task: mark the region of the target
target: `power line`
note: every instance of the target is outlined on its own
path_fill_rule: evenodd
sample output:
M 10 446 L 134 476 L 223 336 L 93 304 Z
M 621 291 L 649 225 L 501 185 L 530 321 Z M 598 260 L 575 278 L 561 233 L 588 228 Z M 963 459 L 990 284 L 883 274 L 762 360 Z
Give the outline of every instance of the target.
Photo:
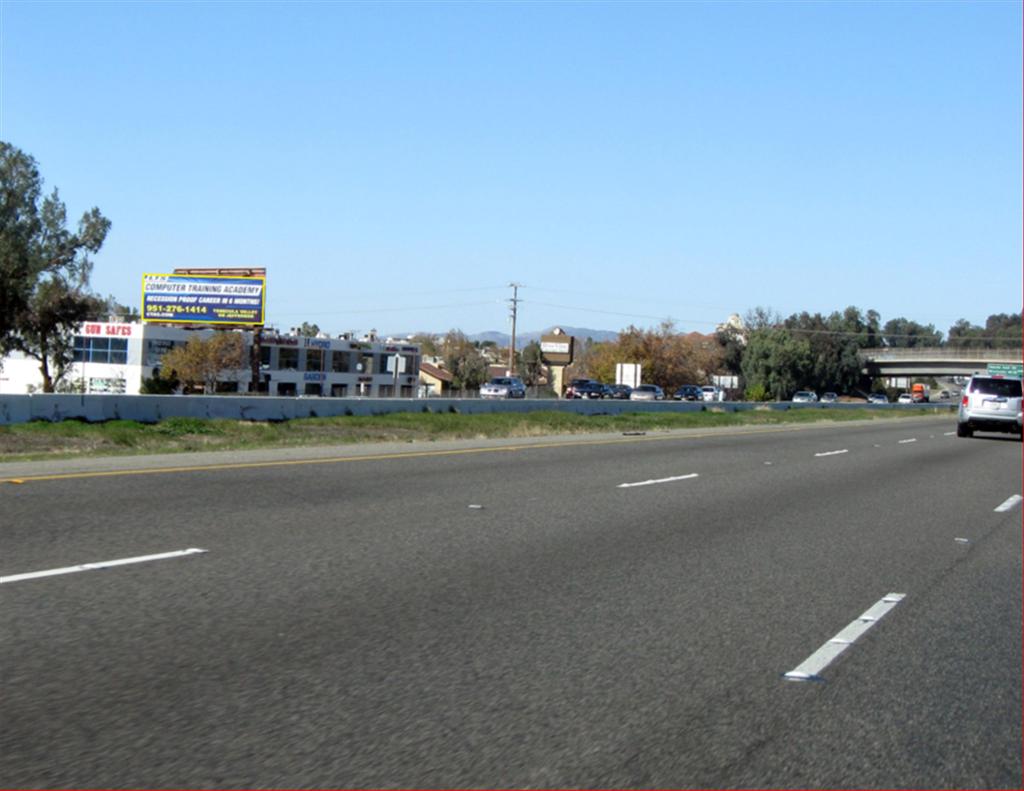
M 318 316 L 334 316 L 386 312 L 404 312 L 447 309 L 482 306 L 495 304 L 496 300 L 487 301 L 440 305 L 418 305 L 411 307 L 386 307 L 363 309 L 344 309 L 326 312 L 286 312 L 274 311 L 274 315 L 278 317 L 299 316 L 313 317 Z
M 712 322 L 694 319 L 682 319 L 671 316 L 657 316 L 645 314 L 620 312 L 534 301 L 529 299 L 529 304 L 588 313 L 619 316 L 629 318 L 641 318 L 659 321 L 668 321 L 681 324 L 700 324 L 720 327 L 723 322 Z M 770 329 L 780 329 L 795 333 L 856 337 L 860 337 L 869 332 L 868 327 L 861 331 L 843 331 L 789 327 L 783 323 L 771 325 Z M 994 336 L 977 336 L 971 335 L 947 338 L 946 343 L 962 340 L 963 342 L 984 341 L 1019 343 L 1019 339 Z M 926 336 L 915 334 L 887 333 L 880 327 L 869 331 L 881 338 L 916 338 L 924 340 Z M 937 334 L 942 335 L 941 331 L 936 330 Z

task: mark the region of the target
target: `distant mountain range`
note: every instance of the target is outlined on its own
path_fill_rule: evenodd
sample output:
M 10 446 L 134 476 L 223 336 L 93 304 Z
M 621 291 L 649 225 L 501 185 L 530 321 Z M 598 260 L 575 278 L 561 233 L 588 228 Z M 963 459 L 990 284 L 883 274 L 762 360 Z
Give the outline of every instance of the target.
M 565 334 L 574 336 L 582 340 L 589 338 L 597 342 L 613 341 L 619 337 L 619 331 L 596 330 L 597 329 L 560 326 Z M 508 346 L 511 339 L 510 334 L 494 331 L 490 331 L 466 336 L 472 341 L 493 341 L 499 346 Z M 521 349 L 533 341 L 539 342 L 542 336 L 550 334 L 554 327 L 550 327 L 544 330 L 520 333 L 516 333 L 516 348 Z
M 597 342 L 613 341 L 618 338 L 620 332 L 585 328 L 571 327 L 560 325 L 562 330 L 566 333 L 582 340 L 589 338 Z M 477 342 L 492 341 L 500 347 L 507 347 L 511 338 L 510 334 L 496 331 L 487 331 L 466 336 L 469 340 Z M 554 327 L 550 327 L 544 330 L 520 333 L 516 333 L 516 348 L 520 350 L 533 341 L 540 341 L 541 336 L 550 334 Z M 396 333 L 390 337 L 404 337 L 412 333 Z M 445 333 L 430 333 L 436 335 L 442 335 Z

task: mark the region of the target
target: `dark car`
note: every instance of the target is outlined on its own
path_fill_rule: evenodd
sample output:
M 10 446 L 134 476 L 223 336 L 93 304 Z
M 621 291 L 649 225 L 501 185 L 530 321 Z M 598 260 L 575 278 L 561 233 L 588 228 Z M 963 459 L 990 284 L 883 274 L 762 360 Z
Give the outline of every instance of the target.
M 623 400 L 628 400 L 632 391 L 630 386 L 622 384 L 607 385 L 605 397 L 607 398 Z
M 683 385 L 678 388 L 673 395 L 673 399 L 677 400 L 696 401 L 701 401 L 705 399 L 701 387 L 694 385 Z
M 575 394 L 577 389 L 577 388 L 593 384 L 599 384 L 596 380 L 581 378 L 576 378 L 571 380 L 566 389 L 564 397 L 568 399 L 582 397 Z
M 605 385 L 599 382 L 591 380 L 579 383 L 571 388 L 566 394 L 568 398 L 583 399 L 600 399 L 605 397 Z

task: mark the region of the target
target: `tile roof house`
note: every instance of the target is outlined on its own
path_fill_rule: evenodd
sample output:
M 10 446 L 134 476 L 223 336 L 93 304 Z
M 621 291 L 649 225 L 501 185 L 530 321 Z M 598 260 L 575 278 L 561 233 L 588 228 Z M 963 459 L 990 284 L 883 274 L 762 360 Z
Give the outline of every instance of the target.
M 427 396 L 446 396 L 451 394 L 453 376 L 449 371 L 429 363 L 421 362 L 419 368 L 419 384 L 425 388 Z

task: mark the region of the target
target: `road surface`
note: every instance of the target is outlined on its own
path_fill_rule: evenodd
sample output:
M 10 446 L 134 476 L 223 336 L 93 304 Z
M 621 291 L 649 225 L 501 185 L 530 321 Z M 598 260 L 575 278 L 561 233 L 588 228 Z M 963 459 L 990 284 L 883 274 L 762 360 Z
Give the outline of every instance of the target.
M 0 786 L 29 787 L 1021 787 L 1021 443 L 1005 436 L 958 440 L 948 416 L 845 425 L 471 443 L 230 456 L 0 466 L 0 671 L 3 687 Z

